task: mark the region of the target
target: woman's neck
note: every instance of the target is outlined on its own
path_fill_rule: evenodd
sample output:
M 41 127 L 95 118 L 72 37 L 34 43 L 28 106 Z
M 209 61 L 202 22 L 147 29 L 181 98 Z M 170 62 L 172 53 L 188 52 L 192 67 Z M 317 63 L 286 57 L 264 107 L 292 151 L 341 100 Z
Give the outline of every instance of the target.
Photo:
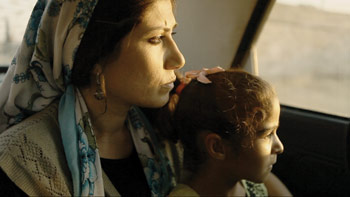
M 98 144 L 99 150 L 101 157 L 113 159 L 118 159 L 127 157 L 131 154 L 133 147 L 132 139 L 130 133 L 125 124 L 130 105 L 114 100 L 109 102 L 108 99 L 102 100 L 97 100 L 93 95 L 93 93 L 90 88 L 80 90 L 88 109 L 95 136 Z

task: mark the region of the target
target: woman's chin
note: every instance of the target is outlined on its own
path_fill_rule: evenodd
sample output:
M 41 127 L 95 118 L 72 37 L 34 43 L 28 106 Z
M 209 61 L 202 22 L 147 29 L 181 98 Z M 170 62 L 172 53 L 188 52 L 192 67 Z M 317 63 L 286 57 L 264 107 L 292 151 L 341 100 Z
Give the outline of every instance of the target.
M 165 94 L 157 97 L 157 98 L 145 100 L 147 101 L 144 103 L 142 103 L 138 106 L 142 107 L 149 108 L 160 108 L 164 106 L 168 103 L 169 99 L 169 93 L 167 94 Z
M 159 108 L 164 106 L 168 103 L 169 99 L 169 94 L 167 94 L 160 99 L 159 100 L 159 101 L 155 103 L 154 108 Z

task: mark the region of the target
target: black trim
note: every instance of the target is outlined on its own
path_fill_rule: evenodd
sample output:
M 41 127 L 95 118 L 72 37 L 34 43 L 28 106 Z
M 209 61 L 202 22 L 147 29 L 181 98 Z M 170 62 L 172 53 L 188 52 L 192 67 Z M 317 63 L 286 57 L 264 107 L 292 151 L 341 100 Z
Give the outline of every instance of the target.
M 278 161 L 274 166 L 273 172 L 288 186 L 294 196 L 348 196 L 350 193 L 350 151 L 349 147 L 350 143 L 350 118 L 343 117 L 307 110 L 286 106 L 281 106 L 280 126 L 278 130 L 278 135 L 284 145 L 284 153 L 278 156 Z
M 316 111 L 309 110 L 283 105 L 281 105 L 281 116 L 285 117 L 286 115 L 291 116 L 291 113 L 293 117 L 294 117 L 298 116 L 303 118 L 308 124 L 317 124 L 319 121 L 318 125 L 322 124 L 326 124 L 326 127 L 332 126 L 333 127 L 328 130 L 332 130 L 335 128 L 339 128 L 337 129 L 342 130 L 346 133 L 346 138 L 347 146 L 346 150 L 348 150 L 346 154 L 347 165 L 346 165 L 348 170 L 350 171 L 350 117 L 345 117 L 334 115 L 324 113 Z M 311 120 L 314 120 L 318 122 L 311 122 Z M 338 126 L 341 125 L 341 127 Z
M 8 69 L 8 66 L 4 65 L 0 65 L 0 73 L 6 73 Z
M 272 0 L 258 0 L 250 19 L 247 25 L 246 29 L 244 33 L 237 51 L 234 57 L 234 59 L 231 65 L 231 69 L 232 68 L 242 67 L 249 53 L 252 44 L 256 36 L 260 26 Z
M 306 113 L 313 114 L 315 116 L 322 116 L 330 120 L 333 119 L 335 119 L 343 121 L 350 121 L 350 117 L 346 117 L 334 115 L 321 112 L 310 110 L 300 108 L 289 106 L 282 104 L 281 105 L 281 109 L 288 110 L 293 110 L 300 113 Z

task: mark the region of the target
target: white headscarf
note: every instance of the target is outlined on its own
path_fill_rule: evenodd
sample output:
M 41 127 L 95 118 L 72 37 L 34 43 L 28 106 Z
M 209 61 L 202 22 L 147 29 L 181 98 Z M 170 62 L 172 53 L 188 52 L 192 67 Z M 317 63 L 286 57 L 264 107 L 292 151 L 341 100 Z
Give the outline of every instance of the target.
M 100 159 L 95 137 L 86 105 L 78 90 L 70 84 L 73 64 L 77 50 L 98 0 L 38 0 L 32 13 L 22 42 L 15 56 L 0 88 L 0 133 L 10 126 L 19 123 L 27 117 L 45 108 L 56 99 L 60 99 L 58 120 L 60 125 L 62 139 L 68 165 L 72 175 L 74 195 L 91 195 L 104 196 L 104 191 Z M 135 146 L 144 169 L 149 186 L 153 195 L 166 195 L 173 183 L 168 161 L 161 152 L 157 139 L 143 114 L 137 107 L 131 107 L 128 118 L 128 126 L 134 141 Z

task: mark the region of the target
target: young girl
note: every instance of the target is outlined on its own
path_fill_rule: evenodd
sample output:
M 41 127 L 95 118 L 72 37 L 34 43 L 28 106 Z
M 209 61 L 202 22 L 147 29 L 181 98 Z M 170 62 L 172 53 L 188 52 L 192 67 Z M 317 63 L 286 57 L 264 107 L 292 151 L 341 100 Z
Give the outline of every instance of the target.
M 185 75 L 193 80 L 187 85 L 180 84 L 177 89 L 177 94 L 172 101 L 179 100 L 176 106 L 171 101 L 168 105 L 171 113 L 171 129 L 163 129 L 166 137 L 174 142 L 180 139 L 184 152 L 184 168 L 188 176 L 171 192 L 169 196 L 230 196 L 234 195 L 245 196 L 257 195 L 268 196 L 265 184 L 256 184 L 251 182 L 263 183 L 267 178 L 277 160 L 277 155 L 283 152 L 283 146 L 276 133 L 279 123 L 280 108 L 279 101 L 273 88 L 265 81 L 246 72 L 237 70 L 227 71 L 217 68 L 191 72 Z

